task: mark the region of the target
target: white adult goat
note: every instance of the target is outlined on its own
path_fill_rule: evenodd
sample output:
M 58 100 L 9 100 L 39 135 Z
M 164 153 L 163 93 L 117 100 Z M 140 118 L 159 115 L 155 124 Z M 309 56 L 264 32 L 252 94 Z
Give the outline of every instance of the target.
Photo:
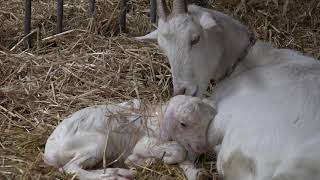
M 86 179 L 124 180 L 133 179 L 134 175 L 133 171 L 122 168 L 112 168 L 93 170 L 86 170 L 98 165 L 103 161 L 104 153 L 106 160 L 104 164 L 107 166 L 112 164 L 116 167 L 122 167 L 125 159 L 127 158 L 126 162 L 130 164 L 137 164 L 142 165 L 147 159 L 154 158 L 161 158 L 167 164 L 180 163 L 180 166 L 185 172 L 187 179 L 191 180 L 195 180 L 205 175 L 202 170 L 194 167 L 194 164 L 186 159 L 186 151 L 182 146 L 174 142 L 163 142 L 159 141 L 159 131 L 158 122 L 161 121 L 165 105 L 161 106 L 145 106 L 138 100 L 131 101 L 112 105 L 105 105 L 89 107 L 78 111 L 73 114 L 60 123 L 50 136 L 47 141 L 45 148 L 44 159 L 46 164 L 53 166 L 69 173 L 75 174 L 81 179 Z
M 304 56 L 295 51 L 275 48 L 269 44 L 258 41 L 254 46 L 246 28 L 237 21 L 224 14 L 192 5 L 185 9 L 184 0 L 174 0 L 173 14 L 169 17 L 165 2 L 158 0 L 158 10 L 160 18 L 157 30 L 148 35 L 137 39 L 144 40 L 157 40 L 160 47 L 168 57 L 171 69 L 175 94 L 184 94 L 201 96 L 206 89 L 210 79 L 215 79 L 218 83 L 213 98 L 212 105 L 217 111 L 214 121 L 210 127 L 208 140 L 215 145 L 223 142 L 218 158 L 219 172 L 225 175 L 227 180 L 262 179 L 319 179 L 320 155 L 320 110 L 320 63 L 311 57 Z M 186 132 L 185 127 L 193 127 L 195 122 L 192 118 L 179 126 L 179 123 L 192 115 L 184 115 L 187 117 L 173 116 L 168 116 L 167 123 L 176 123 L 168 126 L 165 135 L 170 133 L 170 129 L 175 128 L 175 134 L 172 138 L 183 143 L 187 149 L 189 145 L 203 147 L 204 142 L 203 135 L 204 129 L 194 129 Z M 191 133 L 195 133 L 192 141 L 184 137 L 184 133 Z M 196 120 L 203 121 L 199 116 Z

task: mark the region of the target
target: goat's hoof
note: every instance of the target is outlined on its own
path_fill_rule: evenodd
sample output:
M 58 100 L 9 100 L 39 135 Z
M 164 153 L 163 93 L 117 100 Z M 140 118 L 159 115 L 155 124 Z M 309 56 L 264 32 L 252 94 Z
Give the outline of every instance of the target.
M 126 180 L 133 180 L 135 177 L 137 173 L 135 170 L 132 170 L 120 168 L 108 168 L 104 169 L 101 169 L 88 171 L 90 173 L 82 176 L 80 174 L 79 179 L 82 180 L 115 180 L 119 179 Z
M 126 166 L 132 168 L 130 167 L 144 166 L 144 165 L 152 163 L 155 160 L 151 158 L 144 158 L 140 156 L 135 154 L 131 154 L 125 161 L 125 164 Z
M 142 165 L 143 163 L 143 159 L 139 156 L 135 154 L 131 154 L 125 161 L 125 165 L 128 167 L 135 167 L 137 165 Z
M 183 162 L 185 158 L 185 155 L 178 152 L 168 152 L 170 153 L 165 153 L 162 160 L 165 164 L 174 164 Z

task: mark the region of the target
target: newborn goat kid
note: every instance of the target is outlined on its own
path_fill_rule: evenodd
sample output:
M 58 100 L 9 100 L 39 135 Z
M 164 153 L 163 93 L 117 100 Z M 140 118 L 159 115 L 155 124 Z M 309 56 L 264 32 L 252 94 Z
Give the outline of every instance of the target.
M 186 152 L 184 148 L 175 142 L 159 142 L 158 138 L 158 122 L 162 117 L 162 112 L 166 106 L 156 106 L 149 108 L 144 107 L 138 99 L 133 101 L 112 105 L 105 105 L 89 107 L 76 112 L 70 117 L 61 122 L 49 137 L 45 147 L 44 159 L 46 164 L 53 166 L 69 173 L 75 174 L 81 179 L 117 179 L 121 180 L 132 179 L 134 176 L 134 172 L 130 170 L 121 168 L 111 168 L 95 170 L 85 170 L 101 164 L 105 155 L 104 167 L 111 165 L 118 167 L 123 164 L 126 157 L 127 159 L 126 163 L 130 163 L 142 165 L 147 159 L 154 158 L 162 158 L 165 163 L 170 164 L 183 162 L 186 157 Z M 202 174 L 190 163 L 186 161 L 180 165 L 185 171 L 187 178 L 191 180 L 195 179 Z

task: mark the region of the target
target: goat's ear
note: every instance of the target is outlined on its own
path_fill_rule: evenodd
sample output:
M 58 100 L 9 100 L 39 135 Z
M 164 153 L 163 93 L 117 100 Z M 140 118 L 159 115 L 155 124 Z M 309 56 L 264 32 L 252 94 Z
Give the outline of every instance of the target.
M 158 35 L 158 30 L 154 30 L 156 31 L 153 31 L 146 35 L 145 36 L 135 37 L 135 41 L 136 40 L 144 42 L 150 42 L 157 43 Z
M 217 24 L 215 20 L 211 15 L 210 13 L 203 13 L 200 18 L 200 24 L 205 30 L 213 28 L 217 26 Z
M 213 107 L 208 103 L 203 100 L 202 99 L 202 103 L 200 103 L 200 107 L 203 113 L 205 112 L 207 114 L 211 117 L 214 118 L 216 116 L 217 112 L 215 108 Z
M 210 106 L 216 115 L 217 112 L 216 111 L 217 107 L 216 102 L 213 98 L 208 98 L 210 99 L 204 98 L 206 99 L 202 99 L 202 102 Z

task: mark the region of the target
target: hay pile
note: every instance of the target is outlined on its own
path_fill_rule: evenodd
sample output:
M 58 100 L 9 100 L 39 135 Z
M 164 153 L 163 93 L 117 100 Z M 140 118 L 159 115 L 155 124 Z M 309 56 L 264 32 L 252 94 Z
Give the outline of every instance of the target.
M 89 18 L 87 10 L 88 4 L 86 0 L 65 0 L 65 34 L 57 37 L 53 36 L 55 29 L 55 0 L 48 1 L 40 0 L 33 1 L 33 26 L 34 30 L 33 39 L 33 48 L 24 52 L 22 44 L 15 46 L 23 36 L 23 0 L 0 1 L 0 154 L 0 179 L 4 178 L 1 174 L 14 179 L 67 179 L 72 178 L 44 165 L 41 156 L 47 138 L 57 124 L 65 117 L 75 111 L 90 105 L 118 102 L 135 98 L 140 98 L 148 100 L 153 103 L 164 101 L 170 97 L 172 91 L 169 65 L 164 57 L 154 45 L 132 41 L 130 37 L 144 34 L 153 29 L 148 19 L 148 0 L 129 0 L 128 15 L 128 34 L 122 34 L 118 32 L 117 19 L 117 0 L 97 0 L 97 14 L 94 20 Z M 291 0 L 287 8 L 283 8 L 286 0 L 251 0 L 251 3 L 239 7 L 240 0 L 210 0 L 209 7 L 222 11 L 236 17 L 246 24 L 254 31 L 258 38 L 273 42 L 276 46 L 293 48 L 320 59 L 320 2 L 316 0 Z M 158 177 L 177 179 L 184 179 L 178 167 L 157 164 L 141 170 L 138 179 L 154 179 Z M 215 170 L 213 158 L 207 156 L 199 164 L 207 169 L 209 173 L 214 174 Z

